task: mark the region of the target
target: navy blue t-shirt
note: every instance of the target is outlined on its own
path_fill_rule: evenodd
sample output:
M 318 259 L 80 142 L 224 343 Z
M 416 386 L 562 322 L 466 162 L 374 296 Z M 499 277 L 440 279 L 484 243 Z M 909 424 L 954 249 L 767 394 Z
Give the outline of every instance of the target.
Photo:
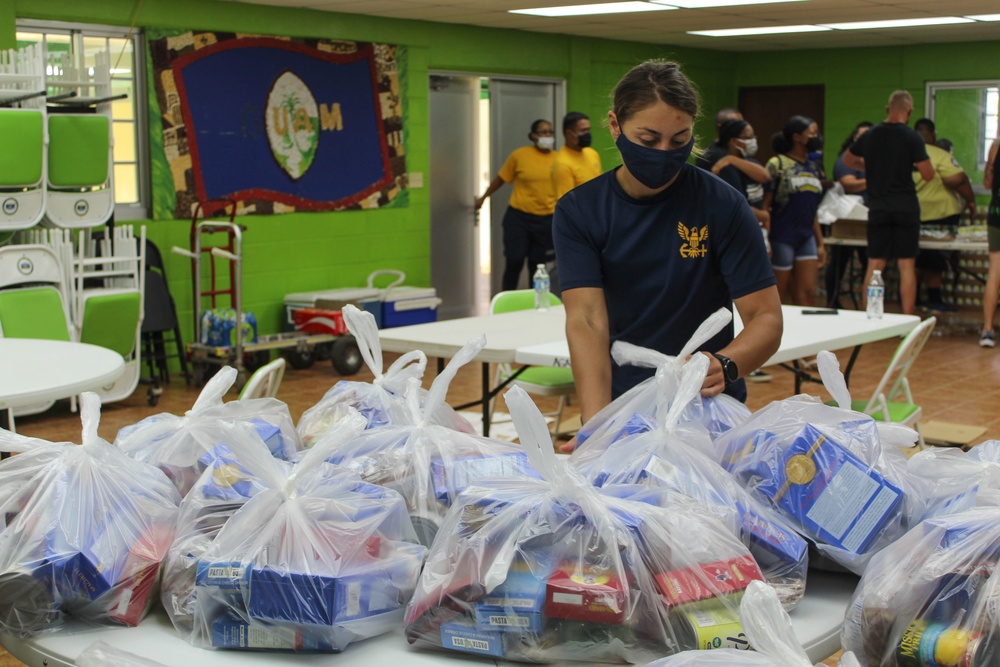
M 730 165 L 722 169 L 718 174 L 720 178 L 744 194 L 751 207 L 759 209 L 763 209 L 764 194 L 772 188 L 770 182 L 762 185 L 734 166 Z M 749 162 L 760 165 L 761 163 L 751 158 L 744 158 Z
M 838 181 L 847 175 L 851 175 L 858 179 L 865 179 L 865 171 L 852 169 L 846 166 L 843 161 L 844 153 L 841 153 L 836 160 L 833 171 L 833 176 L 834 180 Z M 868 194 L 867 189 L 859 192 L 852 193 L 861 195 L 865 205 L 869 204 Z
M 723 306 L 732 310 L 733 300 L 776 284 L 757 221 L 743 196 L 714 175 L 686 163 L 674 184 L 653 198 L 639 200 L 628 195 L 618 183 L 614 169 L 572 190 L 557 202 L 553 228 L 561 290 L 588 287 L 603 289 L 608 313 L 611 343 L 620 340 L 672 355 L 677 354 L 707 317 Z M 618 366 L 612 362 L 612 397 L 617 397 L 654 373 L 653 369 Z M 735 338 L 732 324 L 705 345 L 707 351 L 721 350 Z M 728 388 L 727 392 L 743 401 L 747 390 L 742 380 Z

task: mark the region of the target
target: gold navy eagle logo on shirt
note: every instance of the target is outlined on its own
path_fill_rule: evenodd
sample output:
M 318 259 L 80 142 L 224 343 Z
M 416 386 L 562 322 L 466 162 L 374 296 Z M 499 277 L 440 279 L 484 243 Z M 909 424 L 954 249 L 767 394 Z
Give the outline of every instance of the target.
M 707 248 L 703 243 L 707 241 L 708 235 L 708 230 L 707 225 L 701 228 L 695 227 L 688 228 L 682 222 L 678 222 L 677 230 L 680 238 L 686 242 L 680 247 L 680 256 L 688 258 L 704 257 L 707 253 Z

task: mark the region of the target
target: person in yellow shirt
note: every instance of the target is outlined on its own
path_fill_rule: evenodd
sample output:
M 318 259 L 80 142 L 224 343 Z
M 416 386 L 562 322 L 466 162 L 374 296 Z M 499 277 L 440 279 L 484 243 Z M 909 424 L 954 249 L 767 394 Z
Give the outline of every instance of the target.
M 503 291 L 517 289 L 522 267 L 527 259 L 529 280 L 537 264 L 545 263 L 553 255 L 552 218 L 556 199 L 554 194 L 551 175 L 554 162 L 554 134 L 552 124 L 546 120 L 535 120 L 528 136 L 533 144 L 514 150 L 508 157 L 498 174 L 489 185 L 485 193 L 475 201 L 475 210 L 479 210 L 487 198 L 507 183 L 513 182 L 513 190 L 502 222 L 505 265 L 502 281 Z
M 934 177 L 929 181 L 924 181 L 918 174 L 914 178 L 920 209 L 921 225 L 940 227 L 957 227 L 963 209 L 968 209 L 973 216 L 976 212 L 975 200 L 968 175 L 950 153 L 936 145 L 936 134 L 934 121 L 923 117 L 914 124 L 915 131 L 924 139 L 928 156 L 934 169 Z M 942 250 L 920 250 L 916 260 L 916 265 L 926 291 L 925 305 L 928 309 L 940 311 L 956 311 L 955 305 L 944 303 L 942 295 L 942 273 L 949 268 Z
M 555 196 L 557 200 L 574 188 L 596 177 L 602 173 L 600 157 L 596 150 L 590 147 L 591 143 L 590 122 L 589 117 L 580 112 L 570 112 L 563 117 L 563 129 L 565 144 L 557 153 L 552 175 L 555 192 Z

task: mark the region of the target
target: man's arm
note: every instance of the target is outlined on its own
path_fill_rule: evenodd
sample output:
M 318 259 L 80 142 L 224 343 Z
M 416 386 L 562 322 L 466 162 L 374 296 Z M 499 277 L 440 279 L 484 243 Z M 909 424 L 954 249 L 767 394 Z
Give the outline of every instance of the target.
M 585 287 L 566 290 L 561 294 L 566 312 L 566 334 L 569 347 L 576 392 L 580 400 L 581 420 L 583 424 L 611 401 L 611 366 L 609 325 L 604 293 L 602 288 Z
M 930 182 L 933 179 L 936 172 L 930 159 L 929 158 L 914 164 L 924 181 Z
M 863 192 L 867 187 L 865 178 L 859 178 L 851 174 L 847 174 L 838 179 L 844 189 L 845 193 L 850 194 L 861 192 Z
M 976 214 L 975 196 L 971 187 L 971 182 L 966 173 L 964 171 L 941 179 L 946 187 L 961 196 L 965 203 L 965 207 L 972 215 Z
M 783 324 L 780 300 L 776 286 L 771 286 L 739 298 L 733 301 L 745 327 L 736 338 L 718 353 L 733 360 L 742 375 L 746 375 L 762 366 L 779 348 L 783 330 Z M 710 355 L 710 367 L 701 391 L 702 396 L 713 396 L 721 393 L 724 388 L 724 379 L 721 363 L 714 357 Z
M 843 153 L 843 164 L 850 169 L 858 171 L 865 171 L 865 159 L 853 153 L 850 148 Z
M 993 179 L 995 176 L 993 167 L 1000 144 L 1000 139 L 996 139 L 991 146 L 989 152 L 984 175 L 983 185 L 988 190 L 992 190 Z
M 711 168 L 712 173 L 719 175 L 722 170 L 728 166 L 732 166 L 745 174 L 754 181 L 760 184 L 765 184 L 771 182 L 771 175 L 764 166 L 737 156 L 731 155 L 726 155 L 714 164 Z

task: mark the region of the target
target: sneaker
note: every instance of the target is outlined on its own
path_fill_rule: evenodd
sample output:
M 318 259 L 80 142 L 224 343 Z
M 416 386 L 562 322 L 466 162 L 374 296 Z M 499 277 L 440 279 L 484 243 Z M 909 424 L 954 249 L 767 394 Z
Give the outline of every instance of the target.
M 747 381 L 756 382 L 768 382 L 772 380 L 772 374 L 767 373 L 760 369 L 757 369 L 749 374 L 746 378 Z
M 984 348 L 995 348 L 995 333 L 991 330 L 986 330 L 981 332 L 981 335 L 979 341 L 979 345 Z

